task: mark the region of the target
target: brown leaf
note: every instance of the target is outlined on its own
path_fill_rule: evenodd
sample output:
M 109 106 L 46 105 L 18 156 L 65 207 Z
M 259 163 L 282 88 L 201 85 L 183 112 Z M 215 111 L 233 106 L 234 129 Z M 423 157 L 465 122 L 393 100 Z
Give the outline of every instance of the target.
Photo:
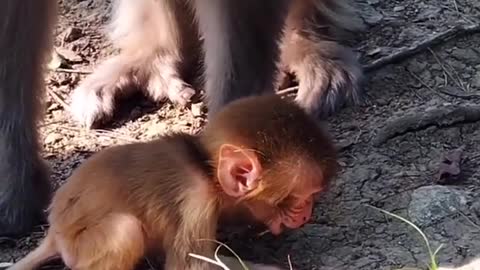
M 464 146 L 460 147 L 447 153 L 443 158 L 439 166 L 438 175 L 436 181 L 439 184 L 449 184 L 457 181 L 461 173 L 461 163 L 462 155 L 464 150 Z

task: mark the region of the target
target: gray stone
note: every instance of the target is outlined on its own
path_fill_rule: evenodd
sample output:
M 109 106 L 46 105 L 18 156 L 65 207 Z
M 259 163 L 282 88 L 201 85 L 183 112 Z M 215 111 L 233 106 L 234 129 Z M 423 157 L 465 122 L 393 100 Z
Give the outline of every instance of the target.
M 459 61 L 452 59 L 449 62 L 450 66 L 456 70 L 457 72 L 460 71 L 464 70 L 467 66 L 463 61 Z
M 440 7 L 430 6 L 430 5 L 421 9 L 421 12 L 417 15 L 416 20 L 419 21 L 423 21 L 431 19 L 437 17 L 440 13 L 442 9 Z
M 432 185 L 419 188 L 414 191 L 411 196 L 411 199 L 408 210 L 409 219 L 418 226 L 428 226 L 439 221 L 444 218 L 465 208 L 467 201 L 467 195 L 466 193 L 449 187 L 437 185 Z
M 467 48 L 463 49 L 459 48 L 456 48 L 452 51 L 451 56 L 454 58 L 458 60 L 465 61 L 468 63 L 475 63 L 478 59 L 479 56 L 477 52 L 471 48 Z
M 412 59 L 408 65 L 408 69 L 412 72 L 416 74 L 420 73 L 422 71 L 427 67 L 427 62 L 420 62 L 415 59 Z
M 480 201 L 477 201 L 473 203 L 470 208 L 473 213 L 479 218 L 480 218 Z
M 44 140 L 45 144 L 51 144 L 56 143 L 63 139 L 62 135 L 57 133 L 49 133 Z
M 480 71 L 479 69 L 473 77 L 471 83 L 472 86 L 478 89 L 480 89 Z
M 383 20 L 384 16 L 373 7 L 371 5 L 364 3 L 359 3 L 357 4 L 362 12 L 360 14 L 362 18 L 367 24 L 372 26 L 377 24 L 381 21 Z

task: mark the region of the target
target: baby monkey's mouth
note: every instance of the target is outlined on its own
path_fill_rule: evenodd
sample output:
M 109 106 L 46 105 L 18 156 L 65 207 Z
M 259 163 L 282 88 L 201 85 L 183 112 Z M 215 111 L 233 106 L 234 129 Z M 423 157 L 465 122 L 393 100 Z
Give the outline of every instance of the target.
M 277 221 L 274 221 L 267 224 L 267 228 L 265 230 L 258 234 L 258 236 L 262 236 L 267 233 L 270 233 L 274 235 L 279 235 L 286 230 L 288 230 L 288 227 L 281 222 Z

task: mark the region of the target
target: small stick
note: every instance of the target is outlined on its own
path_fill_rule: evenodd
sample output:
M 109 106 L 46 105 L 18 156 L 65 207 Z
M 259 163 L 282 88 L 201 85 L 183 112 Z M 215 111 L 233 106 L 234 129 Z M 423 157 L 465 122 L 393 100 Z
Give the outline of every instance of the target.
M 442 96 L 437 93 L 434 89 L 421 79 L 420 77 L 409 70 L 407 68 L 407 70 L 411 76 L 415 78 L 416 80 L 433 93 L 435 94 L 442 99 L 446 101 L 446 99 Z
M 81 128 L 74 127 L 62 125 L 57 125 L 58 128 L 77 132 L 87 131 L 86 133 L 82 133 L 88 136 L 103 137 L 101 136 L 108 137 L 113 139 L 117 139 L 122 140 L 126 142 L 132 143 L 139 142 L 136 139 L 128 137 L 125 135 L 117 133 L 112 131 L 100 130 L 88 130 Z
M 84 74 L 91 74 L 92 72 L 93 71 L 83 70 L 79 70 L 63 68 L 55 68 L 54 71 L 59 72 L 69 73 Z
M 276 93 L 281 96 L 295 93 L 299 90 L 299 86 L 295 86 L 287 88 L 277 91 Z
M 433 35 L 423 40 L 408 47 L 403 47 L 397 50 L 391 54 L 373 61 L 371 63 L 364 65 L 364 70 L 368 72 L 376 70 L 384 66 L 398 61 L 403 60 L 429 47 L 449 40 L 457 36 L 476 33 L 480 32 L 480 24 L 476 24 L 466 25 L 457 25 L 447 30 Z
M 70 107 L 57 93 L 52 90 L 47 88 L 47 93 L 58 103 L 65 109 L 68 110 Z

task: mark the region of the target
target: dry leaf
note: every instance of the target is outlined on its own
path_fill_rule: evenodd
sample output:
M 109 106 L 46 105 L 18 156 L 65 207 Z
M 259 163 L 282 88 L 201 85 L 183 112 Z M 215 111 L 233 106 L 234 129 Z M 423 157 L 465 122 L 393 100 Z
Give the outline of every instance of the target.
M 458 180 L 458 177 L 461 173 L 461 168 L 460 168 L 462 156 L 464 149 L 463 145 L 462 147 L 456 149 L 447 153 L 443 158 L 439 166 L 438 175 L 436 182 L 440 184 L 447 184 L 452 183 Z

